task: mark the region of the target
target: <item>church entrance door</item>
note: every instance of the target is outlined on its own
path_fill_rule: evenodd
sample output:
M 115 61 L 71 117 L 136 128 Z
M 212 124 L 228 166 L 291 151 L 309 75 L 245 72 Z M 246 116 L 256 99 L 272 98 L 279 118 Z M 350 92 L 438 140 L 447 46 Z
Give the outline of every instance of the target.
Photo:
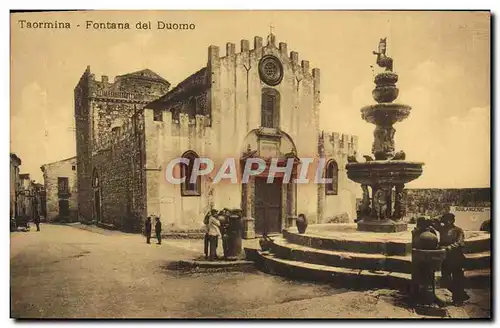
M 267 183 L 267 178 L 260 177 L 255 179 L 255 198 L 254 202 L 255 224 L 255 230 L 256 234 L 261 235 L 264 233 L 281 233 L 282 227 L 282 179 L 275 178 L 273 183 Z

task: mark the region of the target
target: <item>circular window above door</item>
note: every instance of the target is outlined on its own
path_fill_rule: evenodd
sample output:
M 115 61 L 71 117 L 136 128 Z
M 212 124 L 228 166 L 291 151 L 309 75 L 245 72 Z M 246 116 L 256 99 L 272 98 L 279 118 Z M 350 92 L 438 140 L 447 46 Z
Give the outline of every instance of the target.
M 277 57 L 270 55 L 268 55 L 263 57 L 260 61 L 259 66 L 259 74 L 262 81 L 271 86 L 276 86 L 282 81 L 283 77 L 283 67 L 281 63 Z

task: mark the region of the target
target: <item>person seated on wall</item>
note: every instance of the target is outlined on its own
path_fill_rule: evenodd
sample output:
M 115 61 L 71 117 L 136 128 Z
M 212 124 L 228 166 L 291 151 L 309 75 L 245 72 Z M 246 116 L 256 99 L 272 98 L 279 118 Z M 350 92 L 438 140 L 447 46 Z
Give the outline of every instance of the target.
M 440 234 L 440 247 L 446 249 L 446 257 L 442 264 L 441 272 L 444 284 L 452 293 L 453 302 L 457 305 L 461 305 L 465 301 L 470 298 L 464 289 L 464 277 L 463 266 L 465 258 L 463 251 L 465 236 L 464 231 L 460 228 L 454 225 L 455 221 L 455 215 L 451 213 L 445 213 L 440 220 L 439 232 Z

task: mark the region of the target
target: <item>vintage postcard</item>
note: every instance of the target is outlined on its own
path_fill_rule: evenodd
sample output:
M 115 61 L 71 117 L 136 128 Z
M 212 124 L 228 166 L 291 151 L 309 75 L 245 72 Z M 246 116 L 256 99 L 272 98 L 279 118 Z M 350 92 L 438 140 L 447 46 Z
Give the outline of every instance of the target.
M 488 319 L 492 317 L 490 148 L 491 90 L 491 13 L 487 11 L 51 11 L 43 12 L 10 12 L 10 261 L 11 319 L 153 318 L 403 319 Z

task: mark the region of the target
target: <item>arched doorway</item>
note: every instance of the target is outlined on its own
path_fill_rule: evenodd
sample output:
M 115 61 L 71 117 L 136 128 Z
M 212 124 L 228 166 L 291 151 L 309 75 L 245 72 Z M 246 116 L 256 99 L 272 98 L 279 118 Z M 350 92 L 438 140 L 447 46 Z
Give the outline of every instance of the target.
M 244 231 L 247 239 L 254 235 L 281 233 L 286 226 L 288 217 L 296 215 L 296 187 L 295 180 L 299 161 L 297 157 L 295 144 L 289 135 L 278 129 L 261 128 L 253 130 L 248 134 L 244 141 L 246 146 L 241 158 L 242 169 L 250 159 L 259 159 L 265 162 L 266 166 L 265 170 L 259 174 L 250 176 L 247 182 L 243 181 L 242 196 L 242 207 L 245 217 L 254 219 L 254 227 L 249 228 L 253 231 Z M 273 182 L 268 182 L 269 170 L 273 162 L 280 168 L 285 168 L 290 162 L 292 168 L 290 178 L 286 177 L 284 172 L 275 172 Z
M 98 224 L 102 221 L 101 214 L 101 200 L 100 183 L 98 173 L 96 169 L 93 170 L 92 179 L 92 185 L 94 200 L 94 219 L 95 219 Z

